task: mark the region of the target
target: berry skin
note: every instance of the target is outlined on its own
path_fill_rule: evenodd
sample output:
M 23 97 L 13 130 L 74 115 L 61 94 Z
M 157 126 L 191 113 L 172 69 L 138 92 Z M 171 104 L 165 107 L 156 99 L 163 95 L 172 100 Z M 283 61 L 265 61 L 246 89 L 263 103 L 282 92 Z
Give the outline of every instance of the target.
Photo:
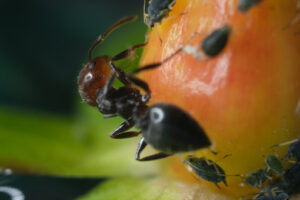
M 282 29 L 295 17 L 296 0 L 286 1 L 279 0 L 263 1 L 250 9 L 245 14 L 238 11 L 238 0 L 213 0 L 209 1 L 189 0 L 178 0 L 170 13 L 170 17 L 156 27 L 163 41 L 162 45 L 155 31 L 151 32 L 149 36 L 149 43 L 145 48 L 141 61 L 141 65 L 159 61 L 169 56 L 173 51 L 186 43 L 196 31 L 198 34 L 190 40 L 189 45 L 197 46 L 209 33 L 226 24 L 232 26 L 232 32 L 228 43 L 223 51 L 215 57 L 200 61 L 194 59 L 192 55 L 182 53 L 159 68 L 148 72 L 143 72 L 138 76 L 148 83 L 152 91 L 151 103 L 163 102 L 175 104 L 189 113 L 204 127 L 214 146 L 214 151 L 224 154 L 233 154 L 230 158 L 222 161 L 222 166 L 227 174 L 245 173 L 264 168 L 264 160 L 262 156 L 272 153 L 270 147 L 275 144 L 296 138 L 300 131 L 300 117 L 295 118 L 295 112 L 300 95 L 300 36 L 295 34 L 300 28 L 299 24 L 294 25 L 285 30 Z M 228 190 L 238 193 L 240 192 L 240 179 L 228 177 Z M 216 157 L 207 151 L 198 151 L 197 156 L 205 156 L 209 159 L 216 160 Z M 278 153 L 282 157 L 288 148 L 281 148 Z M 179 17 L 180 13 L 186 13 Z

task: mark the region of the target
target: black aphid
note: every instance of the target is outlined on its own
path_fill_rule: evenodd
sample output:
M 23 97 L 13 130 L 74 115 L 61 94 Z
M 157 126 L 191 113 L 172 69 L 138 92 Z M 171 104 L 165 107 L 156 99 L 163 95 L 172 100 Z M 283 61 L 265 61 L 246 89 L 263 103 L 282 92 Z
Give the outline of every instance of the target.
M 283 172 L 284 171 L 283 168 L 282 164 L 280 160 L 277 156 L 271 155 L 269 155 L 265 161 L 265 162 L 268 167 L 268 169 L 269 169 L 277 175 L 281 175 Z
M 279 144 L 273 145 L 272 148 L 282 146 L 289 145 L 289 148 L 287 154 L 284 156 L 290 159 L 295 159 L 296 161 L 300 161 L 300 136 L 299 138 L 289 141 Z
M 161 23 L 162 20 L 169 15 L 169 13 L 172 9 L 176 1 L 177 0 L 147 0 L 147 6 L 145 1 L 144 3 L 144 17 L 145 23 L 148 27 L 152 27 L 151 28 L 155 26 L 155 24 Z
M 238 9 L 242 12 L 246 12 L 251 8 L 261 2 L 263 0 L 239 0 Z
M 256 171 L 255 171 L 248 175 L 247 176 L 244 182 L 246 184 L 252 187 L 261 187 L 264 182 L 269 178 L 270 178 L 270 175 L 266 169 L 260 169 Z
M 184 161 L 184 163 L 191 167 L 194 172 L 200 177 L 210 182 L 213 182 L 219 188 L 220 188 L 218 184 L 219 182 L 223 182 L 227 187 L 226 176 L 225 171 L 217 164 L 214 162 L 210 160 L 203 157 L 199 158 L 192 156 L 188 156 Z
M 286 193 L 280 190 L 279 191 L 277 187 L 273 188 L 266 187 L 266 188 L 262 189 L 264 190 L 259 191 L 258 195 L 256 196 L 255 200 L 287 200 L 289 197 L 290 196 Z
M 203 51 L 207 56 L 212 57 L 217 56 L 226 46 L 226 45 L 228 42 L 229 37 L 232 31 L 232 29 L 229 25 L 225 25 L 220 28 L 214 31 L 203 40 L 202 43 L 201 47 Z

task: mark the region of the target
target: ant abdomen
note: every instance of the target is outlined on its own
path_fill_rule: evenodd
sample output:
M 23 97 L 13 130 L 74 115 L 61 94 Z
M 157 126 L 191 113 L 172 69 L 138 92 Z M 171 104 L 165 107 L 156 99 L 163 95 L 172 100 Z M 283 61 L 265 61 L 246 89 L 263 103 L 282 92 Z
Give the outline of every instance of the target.
M 140 118 L 142 122 L 136 123 L 145 125 L 141 127 L 142 131 L 145 141 L 156 149 L 168 154 L 173 154 L 175 153 L 192 151 L 198 149 L 207 147 L 211 145 L 210 141 L 202 127 L 187 113 L 178 107 L 168 104 L 161 103 L 150 106 L 144 117 Z

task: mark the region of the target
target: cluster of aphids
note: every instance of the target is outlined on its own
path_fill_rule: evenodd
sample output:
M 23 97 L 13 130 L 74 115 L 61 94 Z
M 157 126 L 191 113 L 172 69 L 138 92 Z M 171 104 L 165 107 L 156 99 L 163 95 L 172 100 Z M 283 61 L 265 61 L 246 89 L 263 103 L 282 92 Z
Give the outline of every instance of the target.
M 123 59 L 132 55 L 136 49 L 144 47 L 147 43 L 137 44 L 112 57 L 105 55 L 93 57 L 93 51 L 111 32 L 120 26 L 136 19 L 136 16 L 129 16 L 120 20 L 113 25 L 93 43 L 88 53 L 89 61 L 81 71 L 78 78 L 79 90 L 80 95 L 83 101 L 98 108 L 105 118 L 118 117 L 124 118 L 124 122 L 115 129 L 109 136 L 113 138 L 127 138 L 142 135 L 136 151 L 135 159 L 139 161 L 149 161 L 164 158 L 174 154 L 194 151 L 203 148 L 208 148 L 212 143 L 206 134 L 205 130 L 185 111 L 178 107 L 167 103 L 159 103 L 152 105 L 148 105 L 151 95 L 151 91 L 147 83 L 134 75 L 147 70 L 151 70 L 159 67 L 179 54 L 183 52 L 192 54 L 196 58 L 201 58 L 205 56 L 209 58 L 217 56 L 221 53 L 228 43 L 232 30 L 231 25 L 224 25 L 212 32 L 201 41 L 201 49 L 199 50 L 187 45 L 183 45 L 168 57 L 160 62 L 154 63 L 140 67 L 132 72 L 126 73 L 115 65 L 115 61 Z M 281 177 L 273 188 L 278 187 L 285 192 L 280 192 L 270 189 L 265 192 L 260 192 L 256 199 L 272 199 L 283 200 L 286 193 L 291 193 L 284 188 L 297 181 L 293 179 L 292 182 L 287 177 L 300 174 L 294 170 L 300 166 L 297 162 L 284 171 L 280 160 L 275 156 L 269 155 L 266 160 L 267 169 L 261 169 L 246 176 L 244 183 L 254 187 L 261 187 L 266 180 L 271 178 L 274 174 Z M 222 182 L 227 186 L 225 171 L 215 162 L 202 157 L 189 156 L 183 161 L 194 171 L 197 176 L 214 183 L 219 187 L 217 183 Z M 168 15 L 177 0 L 150 0 L 145 3 L 145 23 L 152 29 L 163 20 L 167 19 Z M 246 12 L 252 7 L 262 0 L 240 0 L 238 8 L 241 12 Z M 148 144 L 159 152 L 155 154 L 141 157 L 141 153 Z M 116 78 L 123 83 L 123 86 L 117 88 L 113 86 Z M 291 144 L 288 157 L 291 157 L 290 153 L 294 151 Z M 135 126 L 140 131 L 131 131 L 130 129 Z M 299 150 L 298 145 L 297 154 Z

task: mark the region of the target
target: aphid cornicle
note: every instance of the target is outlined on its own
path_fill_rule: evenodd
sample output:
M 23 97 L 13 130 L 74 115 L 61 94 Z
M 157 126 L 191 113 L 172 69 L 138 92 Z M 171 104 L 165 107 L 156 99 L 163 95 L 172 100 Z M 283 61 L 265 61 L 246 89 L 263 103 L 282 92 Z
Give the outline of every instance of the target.
M 184 161 L 184 163 L 191 167 L 194 172 L 200 177 L 207 181 L 212 182 L 219 188 L 221 187 L 217 184 L 220 182 L 223 182 L 227 187 L 226 176 L 225 171 L 217 164 L 211 160 L 207 159 L 203 157 L 199 158 L 192 156 L 188 156 Z
M 109 28 L 103 35 L 98 38 L 89 51 L 89 62 L 81 71 L 78 78 L 79 92 L 83 100 L 92 106 L 97 106 L 99 110 L 105 118 L 119 116 L 126 120 L 109 135 L 113 138 L 127 138 L 136 136 L 142 134 L 143 136 L 139 143 L 136 154 L 136 160 L 143 161 L 153 160 L 163 158 L 179 152 L 183 152 L 195 150 L 201 148 L 208 147 L 211 143 L 204 131 L 193 118 L 181 109 L 173 105 L 167 104 L 157 104 L 150 106 L 146 106 L 150 98 L 151 92 L 147 83 L 133 75 L 142 71 L 156 68 L 169 60 L 183 50 L 179 48 L 175 53 L 160 62 L 140 67 L 129 74 L 127 74 L 115 66 L 114 61 L 127 57 L 137 48 L 143 47 L 145 43 L 134 46 L 113 57 L 103 56 L 92 58 L 92 53 L 95 47 L 103 41 L 108 34 L 121 25 L 133 20 L 137 17 L 125 17 Z M 143 158 L 139 158 L 141 153 L 148 144 L 161 152 Z M 112 87 L 116 77 L 125 85 L 119 88 Z M 135 125 L 142 131 L 127 131 Z M 142 88 L 145 92 L 143 95 L 138 88 Z

